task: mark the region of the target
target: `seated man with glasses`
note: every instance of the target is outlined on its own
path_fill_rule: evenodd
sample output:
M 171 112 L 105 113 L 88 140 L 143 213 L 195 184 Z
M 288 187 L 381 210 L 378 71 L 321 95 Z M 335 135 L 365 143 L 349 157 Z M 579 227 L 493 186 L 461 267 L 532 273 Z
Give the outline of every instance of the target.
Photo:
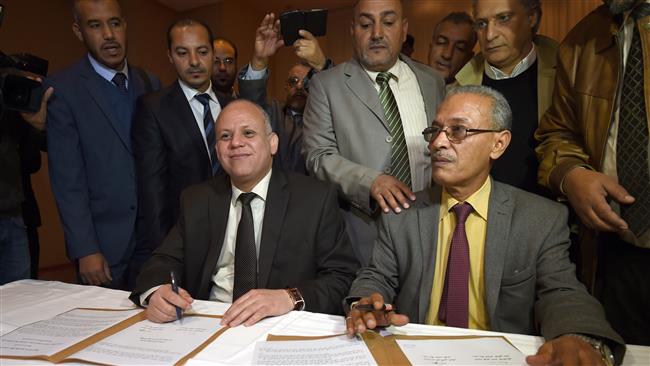
M 541 197 L 493 180 L 490 176 L 491 165 L 504 153 L 510 142 L 512 114 L 508 103 L 500 93 L 485 86 L 464 86 L 451 89 L 438 109 L 432 126 L 422 131 L 431 153 L 432 176 L 437 185 L 417 194 L 415 204 L 404 213 L 382 215 L 370 264 L 358 273 L 346 301 L 350 308 L 346 322 L 349 335 L 384 325 L 402 325 L 409 322 L 544 336 L 546 340 L 536 355 L 527 357 L 528 364 L 570 363 L 590 365 L 620 363 L 624 353 L 623 340 L 606 321 L 602 307 L 575 277 L 575 268 L 568 258 L 569 236 L 566 207 Z M 359 304 L 370 305 L 374 311 L 361 311 Z

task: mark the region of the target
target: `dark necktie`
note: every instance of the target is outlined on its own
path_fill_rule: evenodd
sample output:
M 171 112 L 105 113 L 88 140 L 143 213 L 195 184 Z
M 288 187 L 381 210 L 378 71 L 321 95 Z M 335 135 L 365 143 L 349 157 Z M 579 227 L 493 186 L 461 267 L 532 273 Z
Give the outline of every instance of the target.
M 250 204 L 253 199 L 258 196 L 254 193 L 241 193 L 238 199 L 242 204 L 242 209 L 241 218 L 238 227 L 236 240 L 234 274 L 233 302 L 252 289 L 257 288 L 257 260 L 252 210 Z
M 396 77 L 387 71 L 377 74 L 376 81 L 380 85 L 379 97 L 391 135 L 391 175 L 411 187 L 411 173 L 408 153 L 402 122 L 398 108 L 397 103 L 389 85 L 389 79 Z
M 644 61 L 638 27 L 635 23 L 632 40 L 626 64 L 621 94 L 618 133 L 617 140 L 617 170 L 620 184 L 636 199 L 632 205 L 621 205 L 621 216 L 628 224 L 631 230 L 636 236 L 640 236 L 650 228 L 650 177 L 648 157 L 648 151 L 649 135 L 644 94 Z M 642 4 L 630 13 L 635 20 L 650 13 L 650 4 Z
M 441 298 L 438 315 L 438 319 L 444 322 L 448 326 L 466 328 L 468 327 L 468 316 L 469 290 L 468 286 L 469 280 L 470 263 L 469 258 L 469 246 L 465 228 L 465 223 L 469 215 L 473 210 L 471 205 L 467 203 L 459 203 L 454 206 L 453 209 L 457 219 L 456 227 L 453 233 L 447 266 L 443 291 Z
M 302 159 L 301 151 L 302 143 L 303 119 L 303 115 L 299 113 L 293 113 L 292 116 L 293 124 L 293 128 L 291 134 L 290 134 L 288 150 L 289 154 L 289 158 L 287 168 L 293 171 L 305 171 L 304 163 Z M 291 113 L 289 110 L 287 113 Z
M 118 88 L 121 93 L 125 95 L 128 94 L 127 86 L 126 83 L 126 79 L 127 79 L 125 74 L 121 72 L 117 72 L 112 79 L 112 81 Z
M 202 94 L 198 94 L 194 97 L 204 106 L 203 115 L 203 119 L 206 141 L 208 147 L 211 164 L 212 175 L 215 176 L 219 168 L 219 163 L 217 157 L 215 148 L 216 142 L 216 135 L 215 130 L 214 121 L 209 104 L 210 98 L 208 94 L 204 93 Z

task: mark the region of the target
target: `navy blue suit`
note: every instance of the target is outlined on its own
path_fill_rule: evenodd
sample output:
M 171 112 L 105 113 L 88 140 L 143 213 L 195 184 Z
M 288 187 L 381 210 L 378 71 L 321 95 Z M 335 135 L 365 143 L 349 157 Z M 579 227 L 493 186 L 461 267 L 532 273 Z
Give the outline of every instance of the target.
M 131 121 L 137 98 L 144 93 L 147 84 L 133 66 L 129 67 L 128 95 L 120 94 L 116 86 L 99 75 L 92 67 L 86 54 L 79 62 L 49 78 L 45 83 L 54 87 L 54 94 L 48 105 L 47 126 L 49 169 L 51 183 L 64 230 L 68 257 L 74 260 L 96 253 L 103 254 L 110 266 L 113 278 L 113 287 L 122 287 L 127 277 L 127 267 L 135 248 L 135 229 L 138 209 L 136 180 L 130 133 Z M 160 83 L 156 77 L 149 75 L 148 83 L 152 89 L 159 89 Z

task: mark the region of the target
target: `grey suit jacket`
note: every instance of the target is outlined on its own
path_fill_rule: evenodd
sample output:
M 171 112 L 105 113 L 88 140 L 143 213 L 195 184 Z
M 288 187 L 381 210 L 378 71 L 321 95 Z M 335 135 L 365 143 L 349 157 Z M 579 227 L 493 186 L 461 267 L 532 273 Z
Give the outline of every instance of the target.
M 602 307 L 575 277 L 575 265 L 569 261 L 568 249 L 570 244 L 566 208 L 559 204 L 508 185 L 493 181 L 489 202 L 487 234 L 484 253 L 486 305 L 490 328 L 494 331 L 527 334 L 540 334 L 548 340 L 567 333 L 580 333 L 610 340 L 621 346 L 615 349 L 621 358 L 623 340 L 606 321 Z M 387 302 L 395 303 L 398 312 L 408 315 L 410 320 L 417 323 L 424 323 L 429 306 L 435 268 L 441 189 L 436 187 L 418 193 L 416 204 L 400 214 L 383 214 L 379 229 L 379 235 L 370 265 L 360 271 L 350 290 L 350 296 L 365 296 L 378 291 Z
M 370 188 L 375 178 L 390 168 L 390 134 L 377 92 L 367 74 L 355 58 L 332 69 L 317 74 L 311 79 L 308 99 L 304 115 L 303 145 L 302 150 L 305 157 L 308 172 L 320 179 L 332 182 L 338 189 L 345 206 L 349 206 L 344 214 L 355 252 L 363 264 L 367 264 L 376 235 L 375 220 L 380 214 L 375 211 L 376 205 L 370 196 Z M 412 61 L 403 55 L 400 56 L 415 74 L 420 88 L 428 122 L 433 121 L 437 107 L 444 95 L 444 82 L 434 71 L 427 66 Z M 423 188 L 429 185 L 429 180 L 417 183 Z M 430 165 L 422 175 L 430 178 Z
M 332 181 L 350 204 L 370 214 L 376 209 L 371 203 L 370 188 L 376 177 L 390 167 L 390 133 L 377 92 L 368 76 L 356 59 L 352 59 L 327 71 L 316 74 L 310 82 L 310 95 L 305 109 L 303 147 L 308 170 L 320 179 Z M 428 121 L 433 120 L 437 107 L 444 95 L 444 82 L 434 71 L 427 66 L 414 62 L 402 55 L 402 59 L 416 75 L 422 96 Z

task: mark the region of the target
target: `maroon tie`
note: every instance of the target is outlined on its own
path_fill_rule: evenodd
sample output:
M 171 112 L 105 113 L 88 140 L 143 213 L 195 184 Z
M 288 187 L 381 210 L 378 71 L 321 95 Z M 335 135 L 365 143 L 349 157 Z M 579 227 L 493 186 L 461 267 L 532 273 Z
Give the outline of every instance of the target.
M 465 227 L 465 223 L 472 210 L 472 206 L 467 203 L 459 203 L 454 206 L 453 209 L 457 219 L 457 223 L 453 233 L 445 278 L 445 282 L 438 313 L 438 319 L 443 322 L 448 326 L 466 328 L 468 327 L 468 298 L 469 296 L 468 281 L 470 265 L 469 258 L 469 247 Z

